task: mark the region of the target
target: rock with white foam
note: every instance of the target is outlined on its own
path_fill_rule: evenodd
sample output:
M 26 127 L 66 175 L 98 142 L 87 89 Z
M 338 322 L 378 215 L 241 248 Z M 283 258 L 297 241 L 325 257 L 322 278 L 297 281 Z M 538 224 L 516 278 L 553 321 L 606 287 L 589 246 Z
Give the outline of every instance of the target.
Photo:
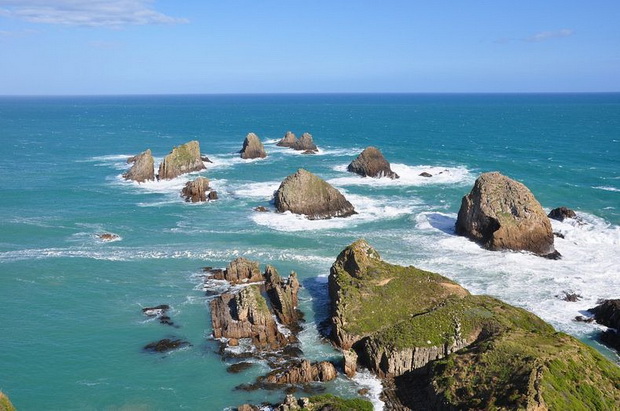
M 154 169 L 154 159 L 150 149 L 147 150 L 137 155 L 127 159 L 127 163 L 132 163 L 132 166 L 128 172 L 123 174 L 123 178 L 127 180 L 132 180 L 141 183 L 155 180 Z
M 200 152 L 200 146 L 198 141 L 191 141 L 175 148 L 165 157 L 159 167 L 159 171 L 157 177 L 160 180 L 168 180 L 173 179 L 183 174 L 199 171 L 206 169 L 202 160 Z
M 194 203 L 199 202 L 204 202 L 211 199 L 210 195 L 212 191 L 209 185 L 209 180 L 204 177 L 199 177 L 194 180 L 187 182 L 185 186 L 181 191 L 181 196 L 184 197 L 186 202 L 190 202 Z
M 318 151 L 318 148 L 314 142 L 311 133 L 303 133 L 301 137 L 294 142 L 290 147 L 295 150 L 302 151 L 307 152 L 305 151 L 310 151 L 314 152 Z
M 391 169 L 390 164 L 385 158 L 379 149 L 375 147 L 367 147 L 348 166 L 347 170 L 365 177 L 374 177 L 378 178 L 385 177 L 392 179 L 396 179 L 400 177 Z
M 264 147 L 258 136 L 254 133 L 248 133 L 244 141 L 243 146 L 240 152 L 240 157 L 243 159 L 250 159 L 263 158 L 267 157 Z
M 284 137 L 276 144 L 277 146 L 286 147 L 291 147 L 296 143 L 297 139 L 297 138 L 294 133 L 290 132 L 292 131 L 287 131 Z

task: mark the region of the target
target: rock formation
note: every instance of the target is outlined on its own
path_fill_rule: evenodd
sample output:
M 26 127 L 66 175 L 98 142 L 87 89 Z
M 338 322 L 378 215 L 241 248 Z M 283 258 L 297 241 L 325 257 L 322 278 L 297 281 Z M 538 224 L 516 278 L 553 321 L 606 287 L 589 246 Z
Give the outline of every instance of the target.
M 602 301 L 598 306 L 588 310 L 594 314 L 594 317 L 597 323 L 602 324 L 611 328 L 601 333 L 601 340 L 602 342 L 620 352 L 620 299 L 610 299 Z
M 156 352 L 160 353 L 169 351 L 178 348 L 186 347 L 187 346 L 192 346 L 189 342 L 178 339 L 168 339 L 166 338 L 146 345 L 143 349 L 146 351 Z
M 200 147 L 198 141 L 191 141 L 175 148 L 167 155 L 159 166 L 158 179 L 173 179 L 183 174 L 202 170 L 206 168 L 203 163 L 200 153 Z
M 310 219 L 326 219 L 334 217 L 347 217 L 356 213 L 352 205 L 339 191 L 323 180 L 315 175 L 303 169 L 299 169 L 297 172 L 287 177 L 281 184 L 274 196 L 274 200 L 277 211 L 281 212 L 290 211 L 296 214 L 304 214 Z
M 211 189 L 209 186 L 209 180 L 204 177 L 199 177 L 194 180 L 187 182 L 185 186 L 181 191 L 181 196 L 184 197 L 186 202 L 190 202 L 194 203 L 207 201 L 207 193 L 209 193 Z
M 283 280 L 279 275 L 276 269 L 272 266 L 268 265 L 265 270 L 264 274 L 265 282 L 265 289 L 271 303 L 273 309 L 279 321 L 284 325 L 291 326 L 297 323 L 299 317 L 297 309 L 298 301 L 298 292 L 300 285 L 295 272 L 292 272 L 287 280 Z
M 278 146 L 287 147 L 291 147 L 296 143 L 297 139 L 295 135 L 295 134 L 290 131 L 287 131 L 285 135 L 276 145 Z
M 328 394 L 324 394 L 308 397 L 302 397 L 298 399 L 293 394 L 288 394 L 282 403 L 271 405 L 269 409 L 276 411 L 369 411 L 373 411 L 373 405 L 369 400 L 358 398 L 343 398 Z M 264 408 L 253 405 L 246 404 L 237 407 L 237 411 L 258 411 Z
M 563 221 L 566 218 L 576 218 L 576 214 L 574 210 L 564 207 L 559 207 L 552 210 L 551 211 L 548 215 L 549 218 L 554 219 L 559 221 Z
M 466 236 L 490 250 L 522 250 L 527 251 L 550 258 L 559 258 L 559 254 L 554 247 L 554 238 L 549 219 L 536 199 L 526 186 L 497 172 L 490 172 L 483 174 L 477 179 L 471 192 L 463 197 L 455 228 L 457 234 Z
M 122 238 L 118 235 L 113 233 L 100 233 L 102 234 L 97 234 L 97 237 L 101 240 L 105 242 L 109 242 L 116 241 L 120 240 Z
M 495 407 L 506 409 L 549 409 L 594 408 L 614 408 L 620 398 L 620 369 L 593 349 L 571 337 L 557 332 L 549 325 L 533 314 L 490 297 L 472 295 L 462 287 L 445 277 L 411 267 L 402 267 L 383 262 L 376 250 L 363 240 L 358 240 L 341 252 L 330 270 L 329 291 L 332 304 L 332 340 L 341 349 L 355 351 L 345 355 L 345 369 L 352 370 L 356 363 L 369 369 L 384 379 L 389 409 L 489 409 Z
M 243 257 L 238 257 L 229 263 L 225 270 L 208 270 L 211 274 L 211 278 L 219 280 L 225 280 L 233 284 L 238 284 L 252 282 L 262 282 L 264 279 L 259 267 L 259 262 L 249 260 Z
M 277 324 L 270 311 L 265 300 L 262 296 L 258 285 L 252 285 L 244 288 L 236 294 L 226 293 L 212 300 L 210 304 L 211 309 L 213 336 L 217 338 L 227 338 L 230 345 L 236 345 L 239 339 L 249 338 L 257 348 L 274 350 L 284 347 L 289 341 L 286 336 L 279 331 Z
M 337 376 L 337 372 L 333 364 L 327 361 L 312 363 L 307 360 L 303 360 L 301 363 L 289 366 L 282 370 L 277 370 L 270 373 L 265 377 L 265 382 L 273 384 L 301 384 L 313 382 L 324 382 L 334 380 Z
M 291 146 L 294 150 L 303 151 L 318 151 L 318 147 L 314 144 L 312 135 L 308 133 L 303 133 L 301 137 L 294 142 Z
M 364 151 L 348 165 L 348 171 L 358 174 L 365 177 L 387 177 L 393 179 L 400 178 L 397 174 L 391 170 L 390 164 L 381 153 L 380 150 L 374 147 L 367 147 Z
M 132 180 L 141 183 L 147 181 L 151 181 L 155 180 L 154 169 L 154 160 L 150 149 L 147 150 L 135 156 L 131 157 L 127 160 L 127 163 L 134 163 L 127 173 L 123 174 L 123 178 L 127 180 Z
M 265 151 L 264 147 L 257 135 L 253 133 L 248 133 L 244 141 L 242 150 L 240 151 L 240 155 L 242 159 L 246 159 L 265 158 L 267 155 Z
M 4 393 L 0 391 L 0 411 L 15 411 L 15 408 L 9 399 Z

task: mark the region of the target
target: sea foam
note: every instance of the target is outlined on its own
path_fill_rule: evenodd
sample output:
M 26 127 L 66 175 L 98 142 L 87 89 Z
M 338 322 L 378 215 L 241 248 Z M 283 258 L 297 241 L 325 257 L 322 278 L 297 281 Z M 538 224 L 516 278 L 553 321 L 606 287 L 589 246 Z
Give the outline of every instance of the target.
M 411 166 L 403 164 L 391 164 L 392 170 L 398 174 L 400 178 L 396 179 L 363 177 L 347 171 L 347 165 L 340 165 L 333 168 L 335 171 L 346 172 L 347 176 L 333 178 L 328 180 L 330 184 L 341 186 L 366 185 L 373 186 L 418 186 L 438 184 L 455 184 L 462 185 L 474 183 L 475 177 L 470 170 L 463 166 L 455 167 L 427 166 L 423 165 L 417 166 Z M 431 174 L 433 177 L 423 177 L 420 174 L 425 172 Z

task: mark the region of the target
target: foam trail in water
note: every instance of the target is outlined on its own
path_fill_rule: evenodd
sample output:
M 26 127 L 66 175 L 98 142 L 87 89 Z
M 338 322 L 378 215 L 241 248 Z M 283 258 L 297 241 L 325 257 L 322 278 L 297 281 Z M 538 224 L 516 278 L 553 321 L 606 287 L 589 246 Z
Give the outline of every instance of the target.
M 363 177 L 356 174 L 347 172 L 347 165 L 340 165 L 333 168 L 335 171 L 346 172 L 349 174 L 345 177 L 339 177 L 328 180 L 330 184 L 341 186 L 363 185 L 376 186 L 418 186 L 438 184 L 471 184 L 475 179 L 470 170 L 465 167 L 458 167 L 420 166 L 410 166 L 403 164 L 391 164 L 392 170 L 398 174 L 400 178 L 396 179 Z M 428 172 L 433 177 L 424 177 L 419 174 Z
M 592 187 L 592 188 L 605 191 L 616 192 L 620 192 L 620 189 L 614 187 L 606 186 L 594 186 L 596 187 Z

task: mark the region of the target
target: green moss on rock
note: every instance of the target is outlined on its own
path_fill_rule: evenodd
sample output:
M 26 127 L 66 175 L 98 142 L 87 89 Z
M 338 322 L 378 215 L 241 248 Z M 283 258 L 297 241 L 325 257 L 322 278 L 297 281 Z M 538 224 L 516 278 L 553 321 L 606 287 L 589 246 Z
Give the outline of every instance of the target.
M 4 393 L 0 392 L 0 411 L 15 411 L 15 408 L 9 399 Z
M 302 411 L 316 411 L 325 409 L 325 407 L 330 407 L 326 409 L 336 411 L 373 411 L 373 406 L 371 402 L 367 400 L 359 398 L 350 399 L 346 399 L 329 394 L 323 394 L 310 397 L 309 396 L 310 406 L 302 409 Z

